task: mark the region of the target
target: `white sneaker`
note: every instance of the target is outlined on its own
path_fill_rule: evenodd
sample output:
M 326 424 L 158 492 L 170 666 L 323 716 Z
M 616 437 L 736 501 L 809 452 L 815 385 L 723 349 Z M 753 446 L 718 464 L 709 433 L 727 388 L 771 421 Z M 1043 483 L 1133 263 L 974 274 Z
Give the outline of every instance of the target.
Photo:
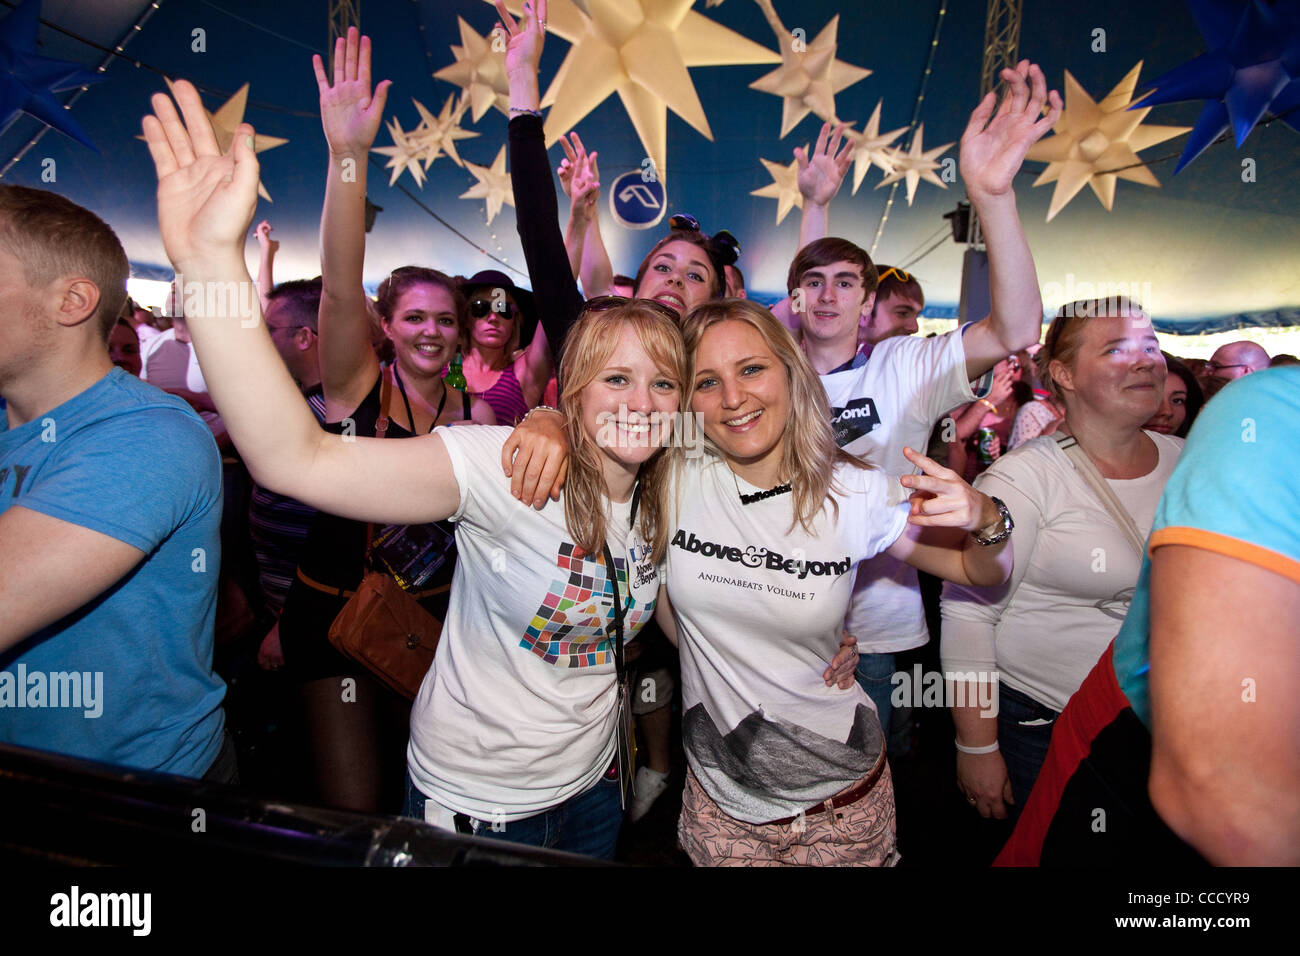
M 630 821 L 635 823 L 644 817 L 654 803 L 668 787 L 669 775 L 654 770 L 645 765 L 638 769 L 633 782 L 633 795 L 628 812 Z

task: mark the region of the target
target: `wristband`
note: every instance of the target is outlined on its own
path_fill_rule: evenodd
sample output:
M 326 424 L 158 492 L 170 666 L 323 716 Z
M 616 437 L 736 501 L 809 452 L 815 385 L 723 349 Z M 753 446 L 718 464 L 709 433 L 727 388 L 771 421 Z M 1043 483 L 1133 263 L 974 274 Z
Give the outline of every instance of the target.
M 999 414 L 996 406 L 988 400 L 984 398 L 981 398 L 977 400 L 982 404 L 984 404 L 994 415 Z
M 542 410 L 554 412 L 563 415 L 560 409 L 546 405 L 537 405 L 530 409 L 520 421 L 520 425 L 524 424 L 534 411 Z
M 531 115 L 541 118 L 542 114 L 540 110 L 528 108 L 514 107 L 513 106 L 509 108 L 510 113 L 515 114 L 514 113 Z
M 995 752 L 999 750 L 999 745 L 996 740 L 991 744 L 983 746 L 971 747 L 963 745 L 956 738 L 954 742 L 958 752 L 966 754 L 979 755 Z

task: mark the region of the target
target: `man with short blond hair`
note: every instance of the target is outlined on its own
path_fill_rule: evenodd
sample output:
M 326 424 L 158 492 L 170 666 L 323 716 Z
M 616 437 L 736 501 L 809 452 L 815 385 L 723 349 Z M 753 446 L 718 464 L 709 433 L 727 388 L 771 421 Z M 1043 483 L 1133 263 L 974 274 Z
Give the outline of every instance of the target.
M 113 366 L 104 343 L 126 300 L 127 258 L 112 230 L 93 213 L 51 192 L 4 185 L 0 191 L 0 388 L 6 407 L 0 426 L 0 741 L 124 766 L 232 782 L 238 778 L 221 707 L 225 686 L 212 670 L 213 626 L 220 555 L 221 469 L 212 436 L 187 405 Z M 69 674 L 80 675 L 80 695 L 53 694 L 55 688 L 69 686 Z

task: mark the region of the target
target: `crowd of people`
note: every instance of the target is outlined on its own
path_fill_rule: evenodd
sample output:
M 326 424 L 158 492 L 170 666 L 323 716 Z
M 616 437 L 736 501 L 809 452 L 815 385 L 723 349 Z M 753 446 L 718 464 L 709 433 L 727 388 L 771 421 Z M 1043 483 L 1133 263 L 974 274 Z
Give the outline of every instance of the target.
M 1057 122 L 1062 100 L 1028 61 L 1002 73 L 1007 93 L 979 103 L 962 138 L 959 168 L 988 246 L 990 314 L 942 336 L 916 334 L 925 299 L 917 278 L 831 233 L 829 209 L 851 161 L 844 127 L 824 126 L 813 151 L 796 150 L 804 212 L 783 301 L 768 309 L 746 297 L 737 239 L 678 214 L 631 277 L 615 274 L 599 232 L 597 155 L 572 134 L 558 173 L 571 213 L 563 231 L 542 126 L 537 72 L 545 37 L 545 3 L 516 22 L 499 3 L 510 92 L 509 156 L 530 290 L 493 271 L 457 278 L 426 264 L 392 268 L 372 300 L 364 289 L 366 168 L 389 88 L 371 81 L 371 44 L 354 29 L 338 41 L 331 73 L 314 58 L 328 159 L 321 220 L 321 276 L 272 282 L 277 242 L 258 224 L 259 277 L 248 275 L 244 251 L 257 200 L 257 163 L 246 124 L 223 156 L 190 83 L 156 96 L 142 126 L 158 176 L 159 233 L 185 286 L 257 289 L 225 303 L 177 287 L 165 322 L 126 298 L 127 257 L 111 228 L 91 212 L 41 189 L 0 187 L 0 286 L 11 302 L 0 367 L 0 742 L 239 786 L 239 757 L 213 656 L 225 645 L 276 675 L 303 760 L 295 797 L 331 807 L 408 816 L 449 831 L 615 859 L 620 831 L 679 785 L 678 844 L 695 865 L 892 865 L 900 860 L 894 772 L 914 745 L 920 698 L 901 699 L 905 662 L 937 646 L 946 695 L 934 708 L 955 733 L 947 755 L 970 814 L 1017 822 L 998 862 L 1020 864 L 1176 859 L 1196 863 L 1300 863 L 1295 622 L 1300 619 L 1300 494 L 1293 481 L 1300 373 L 1250 341 L 1224 345 L 1203 365 L 1162 352 L 1143 304 L 1125 298 L 1067 303 L 1044 332 L 1038 281 L 1011 187 L 1027 150 Z M 80 683 L 78 707 L 58 697 L 57 676 Z M 401 646 L 391 658 L 370 652 L 390 636 L 397 619 Z M 1095 840 L 1095 808 L 1109 808 L 1114 824 Z M 1228 612 L 1214 597 L 1228 590 L 1244 598 Z

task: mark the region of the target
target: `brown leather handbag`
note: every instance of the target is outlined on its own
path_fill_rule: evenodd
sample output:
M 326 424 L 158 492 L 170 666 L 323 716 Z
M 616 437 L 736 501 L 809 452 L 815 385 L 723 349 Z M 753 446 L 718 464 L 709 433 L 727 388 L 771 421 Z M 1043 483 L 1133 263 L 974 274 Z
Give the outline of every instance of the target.
M 387 572 L 368 569 L 355 592 L 341 591 L 307 579 L 300 570 L 298 575 L 310 586 L 349 598 L 332 623 L 328 635 L 331 644 L 344 655 L 360 663 L 393 690 L 413 701 L 434 658 L 443 625 L 420 605 L 419 600 L 449 590 L 450 585 L 417 592 L 407 591 Z M 387 429 L 392 385 L 391 375 L 386 370 L 382 377 L 380 414 L 376 427 L 376 437 L 382 438 Z M 374 532 L 374 525 L 367 525 L 366 560 L 369 565 Z
M 413 700 L 434 658 L 442 627 L 441 623 L 421 607 L 418 598 L 449 590 L 450 585 L 416 594 L 404 590 L 389 574 L 378 571 L 368 571 L 332 624 L 328 635 L 331 642 L 341 653 L 363 665 L 392 689 Z

